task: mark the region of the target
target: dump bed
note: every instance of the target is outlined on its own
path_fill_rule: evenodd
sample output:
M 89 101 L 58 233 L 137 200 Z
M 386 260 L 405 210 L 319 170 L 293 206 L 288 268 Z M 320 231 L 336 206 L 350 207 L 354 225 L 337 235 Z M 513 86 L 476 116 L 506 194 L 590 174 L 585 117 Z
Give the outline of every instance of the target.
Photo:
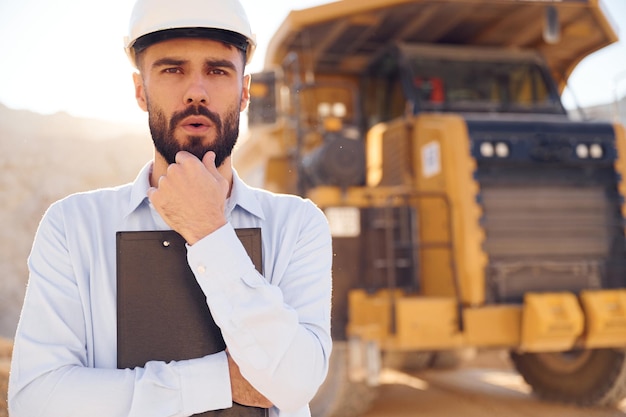
M 266 67 L 279 66 L 290 52 L 298 52 L 303 68 L 326 73 L 359 73 L 392 42 L 417 43 L 426 44 L 430 43 L 534 49 L 543 54 L 557 83 L 562 91 L 568 77 L 578 62 L 591 53 L 617 40 L 616 32 L 603 13 L 601 0 L 344 0 L 303 10 L 291 11 L 270 42 L 266 56 Z M 557 12 L 561 39 L 556 43 L 546 43 L 543 34 L 547 7 L 554 7 Z

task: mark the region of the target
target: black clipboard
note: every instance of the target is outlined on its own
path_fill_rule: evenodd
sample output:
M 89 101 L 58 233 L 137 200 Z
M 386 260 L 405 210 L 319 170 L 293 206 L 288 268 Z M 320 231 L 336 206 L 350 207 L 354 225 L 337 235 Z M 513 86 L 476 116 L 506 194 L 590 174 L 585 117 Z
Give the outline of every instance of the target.
M 184 238 L 175 231 L 133 231 L 116 233 L 117 265 L 117 364 L 119 369 L 142 367 L 150 360 L 169 361 L 191 359 L 222 351 L 226 348 L 220 329 L 215 323 L 206 304 L 206 298 L 187 262 L 187 251 Z M 235 229 L 238 236 L 258 271 L 262 274 L 261 228 Z M 231 417 L 267 417 L 267 409 L 245 406 L 234 403 L 232 408 L 201 413 L 196 416 Z

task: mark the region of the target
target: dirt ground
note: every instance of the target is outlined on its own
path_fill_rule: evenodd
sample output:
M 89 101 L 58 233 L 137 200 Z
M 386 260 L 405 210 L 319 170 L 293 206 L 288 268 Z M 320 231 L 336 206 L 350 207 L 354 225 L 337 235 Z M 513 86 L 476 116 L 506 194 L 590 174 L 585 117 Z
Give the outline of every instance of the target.
M 622 403 L 620 409 L 592 408 L 581 408 L 543 402 L 530 395 L 530 388 L 512 368 L 504 352 L 485 352 L 477 355 L 475 359 L 459 369 L 450 371 L 431 370 L 407 374 L 390 370 L 384 370 L 378 397 L 373 406 L 363 417 L 445 417 L 461 415 L 465 417 L 482 417 L 486 416 L 503 417 L 626 417 L 626 403 Z

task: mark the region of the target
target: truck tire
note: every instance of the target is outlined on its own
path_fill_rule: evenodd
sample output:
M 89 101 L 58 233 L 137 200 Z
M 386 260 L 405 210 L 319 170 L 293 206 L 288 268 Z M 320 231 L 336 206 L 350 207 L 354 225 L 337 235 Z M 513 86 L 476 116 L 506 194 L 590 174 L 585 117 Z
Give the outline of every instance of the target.
M 382 364 L 384 368 L 389 368 L 401 371 L 419 371 L 427 369 L 430 365 L 432 361 L 434 353 L 431 351 L 387 351 L 383 353 Z
M 459 348 L 457 349 L 449 350 L 435 351 L 430 365 L 431 369 L 444 370 L 451 370 L 460 368 L 464 364 L 474 359 L 477 354 L 477 350 L 474 348 Z
M 311 413 L 312 417 L 355 417 L 361 415 L 370 408 L 372 403 L 377 395 L 377 387 L 370 386 L 363 382 L 353 382 L 349 380 L 348 357 L 348 347 L 347 342 L 334 342 L 327 377 L 310 404 Z
M 432 369 L 443 370 L 450 370 L 458 368 L 462 362 L 461 354 L 455 350 L 450 350 L 446 351 L 438 351 L 434 353 L 433 358 L 430 365 Z
M 544 353 L 511 353 L 512 362 L 517 370 L 531 387 L 536 395 L 542 399 L 584 406 L 613 406 L 620 402 L 626 395 L 626 349 L 587 349 L 566 352 Z

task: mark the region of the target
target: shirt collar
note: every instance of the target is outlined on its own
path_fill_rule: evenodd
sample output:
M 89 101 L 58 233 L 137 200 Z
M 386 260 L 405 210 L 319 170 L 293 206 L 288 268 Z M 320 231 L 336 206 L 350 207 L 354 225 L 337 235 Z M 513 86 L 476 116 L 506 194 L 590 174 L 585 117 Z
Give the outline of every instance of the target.
M 233 186 L 231 192 L 229 208 L 227 215 L 230 215 L 230 210 L 231 210 L 238 206 L 264 221 L 265 218 L 263 210 L 257 198 L 253 188 L 243 182 L 234 168 L 233 169 Z
M 152 170 L 153 162 L 149 162 L 142 168 L 132 185 L 129 201 L 125 216 L 128 216 L 136 210 L 147 198 L 147 193 L 150 186 L 149 180 Z
M 265 218 L 262 208 L 254 193 L 254 189 L 243 182 L 233 167 L 233 185 L 231 193 L 227 215 L 238 205 L 245 210 L 261 219 Z M 128 207 L 125 216 L 127 216 L 134 212 L 147 198 L 147 193 L 150 186 L 149 180 L 152 170 L 153 163 L 149 161 L 142 169 L 136 178 L 132 185 Z

